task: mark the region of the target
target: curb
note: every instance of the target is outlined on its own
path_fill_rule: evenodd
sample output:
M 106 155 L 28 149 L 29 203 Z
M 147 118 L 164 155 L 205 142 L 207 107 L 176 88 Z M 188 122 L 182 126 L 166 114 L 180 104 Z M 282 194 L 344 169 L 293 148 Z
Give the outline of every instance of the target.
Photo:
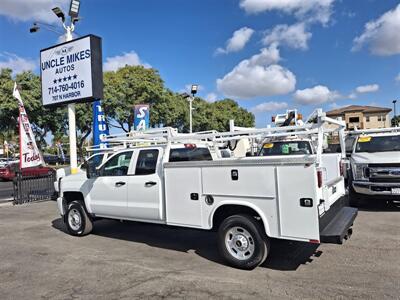
M 4 207 L 11 206 L 14 204 L 12 204 L 13 198 L 7 198 L 5 199 L 1 199 L 0 206 L 0 207 Z

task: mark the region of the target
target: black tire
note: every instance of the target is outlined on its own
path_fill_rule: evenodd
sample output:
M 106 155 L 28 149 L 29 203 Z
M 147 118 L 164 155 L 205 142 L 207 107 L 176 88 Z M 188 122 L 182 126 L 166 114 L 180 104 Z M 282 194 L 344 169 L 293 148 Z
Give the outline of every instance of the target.
M 241 269 L 250 270 L 262 264 L 268 256 L 270 244 L 268 239 L 261 225 L 254 217 L 247 215 L 234 215 L 225 219 L 221 224 L 218 231 L 218 246 L 220 254 L 230 266 Z
M 350 175 L 349 186 L 348 185 L 349 196 L 348 194 L 349 200 L 349 205 L 353 207 L 360 207 L 362 203 L 362 195 L 361 195 L 356 192 L 355 191 L 353 187 L 353 183 L 352 175 Z
M 64 220 L 68 233 L 74 236 L 84 236 L 88 234 L 92 231 L 93 227 L 93 223 L 91 219 L 88 215 L 84 207 L 80 201 L 73 201 L 68 204 L 67 210 L 65 215 Z

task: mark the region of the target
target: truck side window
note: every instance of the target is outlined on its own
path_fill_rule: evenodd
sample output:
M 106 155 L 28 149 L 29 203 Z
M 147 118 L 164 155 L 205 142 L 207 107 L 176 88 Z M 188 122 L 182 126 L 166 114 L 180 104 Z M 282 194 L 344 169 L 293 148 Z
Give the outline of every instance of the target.
M 138 157 L 137 162 L 135 173 L 135 175 L 145 175 L 154 174 L 156 171 L 157 162 L 159 151 L 156 149 L 153 149 L 149 150 L 141 150 Z
M 169 162 L 193 161 L 208 161 L 212 160 L 212 157 L 208 148 L 178 148 L 176 149 L 171 149 L 170 151 Z
M 124 152 L 117 154 L 105 163 L 101 171 L 101 176 L 126 176 L 128 172 L 129 167 L 132 155 L 132 151 L 128 152 Z

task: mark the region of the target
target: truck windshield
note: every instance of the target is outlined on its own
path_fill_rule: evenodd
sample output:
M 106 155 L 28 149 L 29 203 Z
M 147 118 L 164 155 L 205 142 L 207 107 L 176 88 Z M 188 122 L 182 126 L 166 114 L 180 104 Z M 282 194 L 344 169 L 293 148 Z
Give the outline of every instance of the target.
M 357 141 L 355 152 L 381 152 L 396 151 L 400 151 L 400 135 L 395 135 L 391 136 L 360 136 Z
M 277 142 L 272 142 L 264 143 L 262 148 L 259 153 L 259 156 L 263 156 L 286 155 L 297 155 L 312 154 L 310 143 L 307 141 L 281 141 Z

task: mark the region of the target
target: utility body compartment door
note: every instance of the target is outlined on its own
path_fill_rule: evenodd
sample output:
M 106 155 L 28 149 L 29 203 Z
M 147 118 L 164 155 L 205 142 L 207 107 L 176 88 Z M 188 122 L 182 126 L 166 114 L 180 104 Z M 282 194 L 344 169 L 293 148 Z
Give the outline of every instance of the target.
M 277 196 L 279 204 L 280 234 L 282 238 L 305 240 L 319 240 L 319 215 L 318 210 L 319 200 L 317 196 L 317 180 L 315 164 L 306 165 L 278 166 L 276 170 L 277 186 Z
M 198 167 L 191 167 L 183 168 L 178 167 L 178 168 L 164 168 L 165 179 L 166 213 L 167 224 L 173 225 L 193 227 L 202 227 L 201 202 L 205 200 L 202 194 L 202 170 Z

